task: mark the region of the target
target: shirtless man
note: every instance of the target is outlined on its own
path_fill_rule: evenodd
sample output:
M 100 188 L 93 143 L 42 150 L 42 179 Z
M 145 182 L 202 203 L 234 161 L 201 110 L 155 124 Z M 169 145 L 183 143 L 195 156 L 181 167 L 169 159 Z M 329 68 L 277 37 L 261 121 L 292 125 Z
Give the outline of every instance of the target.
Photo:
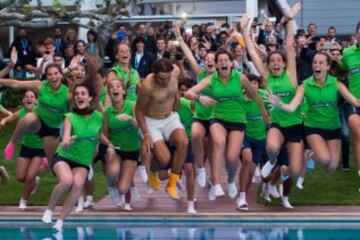
M 169 180 L 166 189 L 166 191 L 172 199 L 179 199 L 176 189 L 176 183 L 180 176 L 187 152 L 188 144 L 186 133 L 176 111 L 179 104 L 178 79 L 180 70 L 167 59 L 161 59 L 156 61 L 153 65 L 152 73 L 147 76 L 142 82 L 139 88 L 138 97 L 135 109 L 136 117 L 139 126 L 143 134 L 143 141 L 142 150 L 145 157 L 152 153 L 154 156 L 151 161 L 150 165 L 149 180 L 149 185 L 155 190 L 159 190 L 160 186 L 159 180 L 156 172 L 168 166 L 172 158 L 171 166 L 171 172 L 169 175 Z M 176 149 L 173 158 L 171 155 L 165 141 L 170 142 Z

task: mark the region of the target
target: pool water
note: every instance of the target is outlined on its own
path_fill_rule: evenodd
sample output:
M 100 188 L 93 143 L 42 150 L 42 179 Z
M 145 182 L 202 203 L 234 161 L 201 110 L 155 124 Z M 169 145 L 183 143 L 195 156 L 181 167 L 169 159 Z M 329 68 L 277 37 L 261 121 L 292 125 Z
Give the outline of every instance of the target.
M 117 239 L 121 240 L 130 239 L 150 240 L 155 239 L 199 239 L 203 240 L 208 239 L 237 239 L 241 240 L 250 239 L 360 239 L 360 221 L 303 221 L 264 221 L 260 220 L 252 221 L 232 221 L 228 222 L 224 221 L 218 222 L 214 221 L 205 223 L 182 221 L 145 222 L 135 221 L 128 222 L 124 221 L 78 221 L 72 220 L 65 223 L 63 233 L 57 233 L 51 229 L 51 225 L 46 225 L 37 221 L 17 222 L 19 221 L 8 222 L 0 221 L 0 240 L 15 239 L 38 240 L 63 239 L 75 239 L 79 240 L 96 239 Z

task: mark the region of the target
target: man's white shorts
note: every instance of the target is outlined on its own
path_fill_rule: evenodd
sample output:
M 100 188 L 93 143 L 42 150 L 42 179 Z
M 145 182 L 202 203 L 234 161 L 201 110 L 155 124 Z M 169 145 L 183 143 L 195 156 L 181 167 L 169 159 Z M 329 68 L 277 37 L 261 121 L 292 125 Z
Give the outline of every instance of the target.
M 170 137 L 171 134 L 177 129 L 184 129 L 183 125 L 181 124 L 179 116 L 177 112 L 172 112 L 169 117 L 163 119 L 159 119 L 147 117 L 145 115 L 145 120 L 148 130 L 150 136 L 151 136 L 152 140 L 154 143 L 158 141 L 163 140 L 168 141 Z

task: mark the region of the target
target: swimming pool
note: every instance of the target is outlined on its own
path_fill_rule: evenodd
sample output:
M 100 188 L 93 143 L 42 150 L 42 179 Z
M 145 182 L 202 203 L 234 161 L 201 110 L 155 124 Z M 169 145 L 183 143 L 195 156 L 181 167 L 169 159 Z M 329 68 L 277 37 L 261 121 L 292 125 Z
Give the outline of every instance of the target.
M 80 240 L 93 239 L 144 239 L 148 240 L 157 239 L 199 239 L 203 240 L 208 239 L 238 239 L 242 240 L 249 239 L 360 239 L 360 220 L 292 220 L 286 219 L 282 220 L 258 219 L 253 219 L 221 221 L 201 219 L 187 221 L 171 220 L 120 220 L 96 219 L 95 221 L 90 219 L 77 219 L 68 220 L 65 225 L 62 233 L 55 234 L 50 225 L 46 225 L 37 220 L 33 219 L 24 221 L 14 220 L 8 221 L 4 220 L 0 221 L 0 240 L 15 239 L 38 240 L 63 239 L 76 239 Z

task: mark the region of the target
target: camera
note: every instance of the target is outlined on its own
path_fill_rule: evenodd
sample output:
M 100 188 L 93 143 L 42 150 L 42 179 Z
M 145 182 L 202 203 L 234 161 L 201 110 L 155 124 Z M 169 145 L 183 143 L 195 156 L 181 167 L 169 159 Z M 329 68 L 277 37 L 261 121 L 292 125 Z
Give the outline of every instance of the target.
M 181 51 L 177 50 L 175 54 L 175 59 L 178 60 L 182 60 L 183 58 L 183 53 Z

